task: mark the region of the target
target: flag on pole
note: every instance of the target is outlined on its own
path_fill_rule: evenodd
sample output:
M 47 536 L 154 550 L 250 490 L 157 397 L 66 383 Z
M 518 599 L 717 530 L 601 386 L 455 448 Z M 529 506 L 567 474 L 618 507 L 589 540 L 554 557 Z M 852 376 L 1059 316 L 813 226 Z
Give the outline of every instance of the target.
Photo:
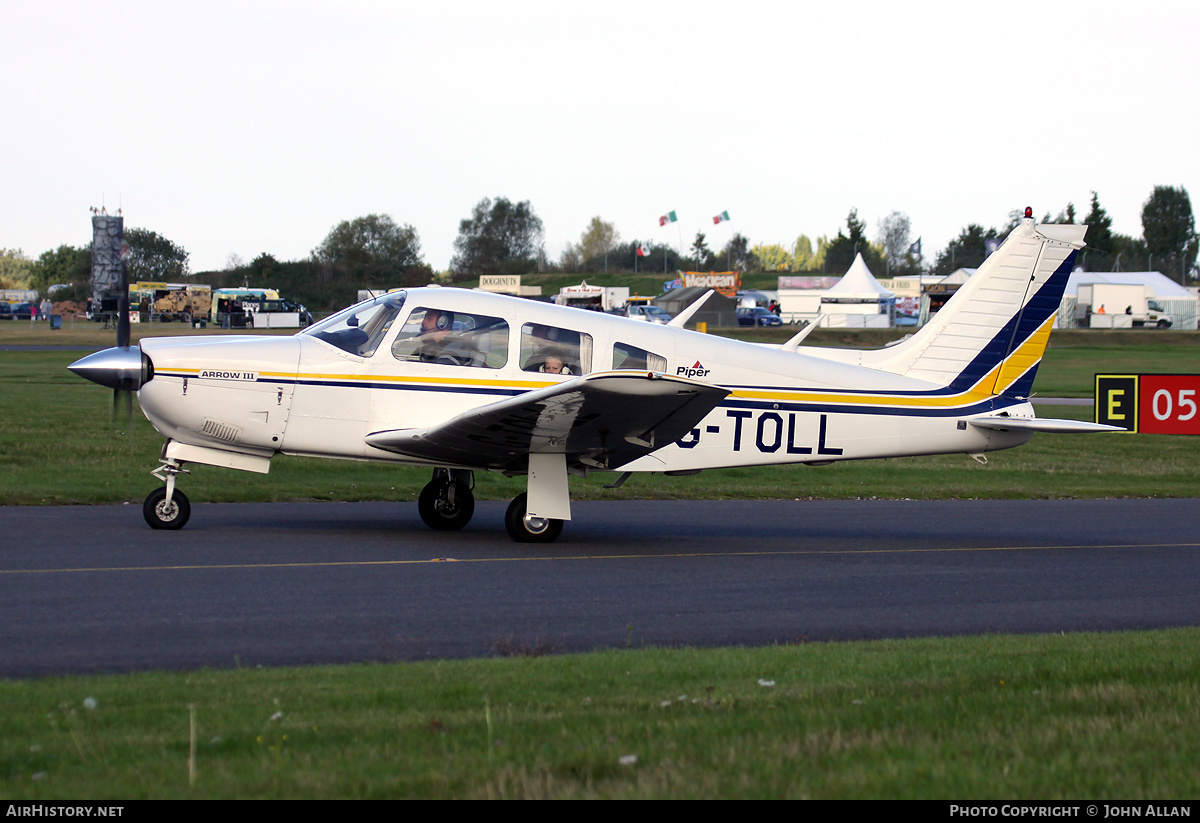
M 912 256 L 920 257 L 922 252 L 921 250 L 922 246 L 922 238 L 918 238 L 916 242 L 910 245 L 909 252 Z
M 650 255 L 650 251 L 649 247 L 644 244 L 639 243 L 636 249 L 637 256 L 642 257 L 646 257 Z
M 672 223 L 677 222 L 676 211 L 671 211 L 666 214 L 661 216 L 659 219 L 659 223 L 660 227 Z
M 722 213 L 713 217 L 713 223 L 718 224 L 722 222 L 729 221 L 730 217 L 728 211 L 723 211 Z

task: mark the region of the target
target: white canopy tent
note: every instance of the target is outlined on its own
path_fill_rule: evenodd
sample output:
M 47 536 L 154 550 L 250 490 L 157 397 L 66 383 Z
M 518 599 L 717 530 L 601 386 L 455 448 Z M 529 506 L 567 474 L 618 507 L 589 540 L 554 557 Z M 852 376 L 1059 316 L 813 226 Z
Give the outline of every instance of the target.
M 883 328 L 890 327 L 894 322 L 896 294 L 882 286 L 871 273 L 862 257 L 859 253 L 844 277 L 821 295 L 821 326 Z

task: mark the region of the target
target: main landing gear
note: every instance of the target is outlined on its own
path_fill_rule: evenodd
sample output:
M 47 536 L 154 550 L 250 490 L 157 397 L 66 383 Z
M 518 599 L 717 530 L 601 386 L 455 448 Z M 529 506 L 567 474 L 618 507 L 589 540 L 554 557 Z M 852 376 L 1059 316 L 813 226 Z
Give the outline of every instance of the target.
M 160 480 L 165 481 L 165 487 L 154 490 L 146 498 L 143 505 L 143 515 L 148 525 L 153 529 L 176 530 L 181 529 L 187 522 L 190 516 L 190 502 L 183 492 L 175 488 L 177 475 L 191 473 L 176 460 L 163 458 L 159 467 L 151 473 Z
M 434 470 L 433 479 L 422 489 L 418 501 L 418 508 L 421 518 L 431 529 L 448 531 L 459 530 L 466 526 L 474 513 L 473 476 L 472 471 L 439 468 Z
M 473 484 L 473 472 L 466 470 L 439 468 L 434 470 L 433 478 L 421 491 L 418 501 L 418 511 L 425 524 L 434 530 L 443 531 L 461 530 L 470 521 L 474 511 Z M 527 511 L 527 493 L 522 493 L 512 500 L 505 514 L 505 527 L 512 540 L 521 543 L 550 543 L 557 539 L 563 530 L 564 520 L 530 516 Z
M 526 543 L 550 543 L 557 539 L 563 528 L 563 520 L 528 516 L 527 511 L 527 493 L 522 493 L 512 500 L 506 512 L 505 524 L 508 534 L 515 542 Z

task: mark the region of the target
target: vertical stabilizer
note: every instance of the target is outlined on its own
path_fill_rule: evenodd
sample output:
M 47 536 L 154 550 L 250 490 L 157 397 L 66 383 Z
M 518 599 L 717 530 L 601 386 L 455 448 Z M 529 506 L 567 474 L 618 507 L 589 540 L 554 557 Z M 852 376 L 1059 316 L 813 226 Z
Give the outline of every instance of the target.
M 1082 225 L 1037 225 L 1027 216 L 924 328 L 899 345 L 874 353 L 863 364 L 937 383 L 958 391 L 973 390 L 1012 397 L 1028 396 L 1079 249 L 1087 227 Z

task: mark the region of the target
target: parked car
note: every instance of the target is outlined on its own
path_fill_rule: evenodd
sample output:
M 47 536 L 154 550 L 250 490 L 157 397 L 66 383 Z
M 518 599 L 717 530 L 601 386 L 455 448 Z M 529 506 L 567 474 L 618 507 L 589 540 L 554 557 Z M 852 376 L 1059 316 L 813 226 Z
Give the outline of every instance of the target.
M 10 304 L 6 302 L 0 301 L 0 320 L 12 320 L 12 308 Z
M 648 305 L 630 304 L 626 310 L 626 316 L 632 319 L 644 321 L 659 324 L 668 324 L 672 318 L 663 308 L 652 305 Z
M 27 320 L 37 318 L 40 314 L 36 303 L 22 302 L 12 306 L 12 316 L 16 319 L 23 319 Z
M 776 315 L 765 308 L 761 307 L 753 307 L 751 308 L 739 308 L 737 311 L 738 322 L 740 326 L 769 326 L 782 325 L 781 319 Z

